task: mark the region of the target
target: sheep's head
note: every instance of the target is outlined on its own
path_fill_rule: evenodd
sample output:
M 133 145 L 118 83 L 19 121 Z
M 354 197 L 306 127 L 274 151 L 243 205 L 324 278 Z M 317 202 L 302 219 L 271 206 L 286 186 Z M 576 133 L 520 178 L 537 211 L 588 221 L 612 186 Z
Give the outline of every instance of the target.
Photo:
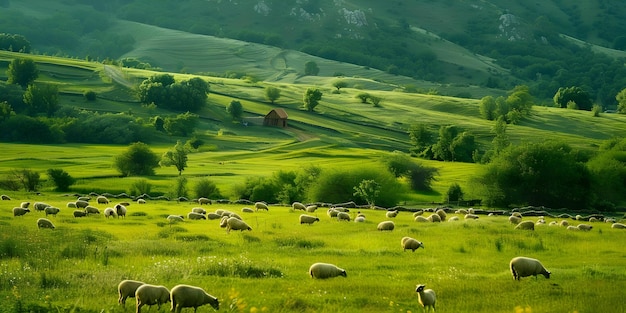
M 544 271 L 544 273 L 542 273 L 545 278 L 548 279 L 550 278 L 551 272 L 547 271 Z
M 338 275 L 345 277 L 347 277 L 347 272 L 345 270 L 341 270 L 340 274 Z
M 424 291 L 425 287 L 425 285 L 417 285 L 416 288 L 416 292 L 419 292 L 417 293 Z

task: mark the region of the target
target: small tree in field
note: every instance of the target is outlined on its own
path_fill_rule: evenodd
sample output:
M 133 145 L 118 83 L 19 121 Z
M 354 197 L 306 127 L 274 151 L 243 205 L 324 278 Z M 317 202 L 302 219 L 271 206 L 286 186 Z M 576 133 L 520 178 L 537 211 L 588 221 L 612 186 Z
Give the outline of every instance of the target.
M 309 88 L 305 91 L 304 98 L 303 97 L 304 107 L 309 111 L 313 111 L 315 108 L 319 103 L 319 102 L 322 98 L 322 93 L 319 89 Z
M 159 157 L 151 150 L 147 144 L 138 142 L 129 146 L 128 150 L 115 158 L 114 167 L 124 176 L 154 175 L 154 170 L 158 165 L 159 161 Z
M 443 200 L 447 202 L 447 203 L 460 201 L 463 200 L 464 193 L 463 192 L 459 184 L 455 183 L 454 183 L 452 184 L 451 184 L 445 196 L 446 198 Z
M 38 78 L 39 72 L 35 63 L 32 59 L 18 58 L 12 60 L 8 67 L 7 74 L 8 78 L 7 82 L 10 84 L 19 84 L 22 88 L 26 88 L 30 84 Z
M 71 185 L 75 184 L 75 180 L 72 176 L 62 169 L 47 169 L 47 173 L 50 178 L 54 182 L 57 191 L 68 191 Z
M 241 119 L 243 112 L 243 108 L 242 103 L 236 100 L 232 100 L 227 107 L 226 110 L 231 116 L 232 120 L 237 120 Z
M 188 154 L 189 150 L 181 141 L 177 141 L 177 142 L 173 149 L 169 150 L 162 155 L 159 165 L 165 167 L 174 165 L 178 171 L 180 177 L 181 173 L 187 166 Z
M 375 202 L 379 195 L 381 186 L 377 182 L 373 180 L 365 180 L 361 181 L 358 186 L 355 186 L 354 189 L 355 191 L 353 195 L 363 197 L 371 208 L 375 206 Z
M 339 92 L 341 88 L 345 88 L 349 85 L 348 84 L 345 80 L 335 80 L 331 85 L 337 89 L 337 92 Z
M 197 198 L 204 197 L 211 199 L 218 199 L 222 197 L 219 189 L 215 183 L 208 179 L 204 178 L 199 180 L 196 184 L 194 188 L 195 195 Z
M 265 92 L 265 96 L 267 100 L 269 100 L 272 104 L 276 103 L 274 102 L 279 99 L 281 94 L 281 90 L 277 88 L 273 87 L 266 87 Z
M 305 75 L 312 76 L 317 76 L 320 70 L 316 62 L 312 61 L 309 61 L 305 63 L 305 69 L 304 71 Z
M 37 191 L 40 184 L 40 173 L 36 172 L 29 169 L 24 169 L 20 170 L 14 170 L 13 175 L 17 181 L 19 181 L 24 188 L 26 192 Z

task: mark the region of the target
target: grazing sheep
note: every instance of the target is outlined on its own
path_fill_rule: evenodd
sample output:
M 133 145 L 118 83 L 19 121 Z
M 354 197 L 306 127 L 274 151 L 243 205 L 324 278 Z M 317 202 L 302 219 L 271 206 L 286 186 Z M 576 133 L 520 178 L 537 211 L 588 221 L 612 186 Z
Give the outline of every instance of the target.
M 537 275 L 542 274 L 545 278 L 549 279 L 551 273 L 545 269 L 539 260 L 531 258 L 525 257 L 514 257 L 510 262 L 510 269 L 513 276 L 514 280 L 520 280 L 521 277 L 534 276 L 537 278 Z
M 127 209 L 125 205 L 121 203 L 117 204 L 116 204 L 114 208 L 115 208 L 118 218 L 121 217 L 125 218 L 127 211 Z
M 193 307 L 195 313 L 198 307 L 209 303 L 215 310 L 219 310 L 219 302 L 217 298 L 205 292 L 202 288 L 188 285 L 176 285 L 171 291 L 170 295 L 171 303 L 171 312 L 180 313 L 182 308 Z
M 386 217 L 389 218 L 394 218 L 398 215 L 399 211 L 397 210 L 393 210 L 395 211 L 387 211 L 386 213 Z
M 235 213 L 231 213 L 227 216 L 231 217 L 236 218 L 240 220 L 243 220 L 241 216 Z
M 295 210 L 301 210 L 306 211 L 306 206 L 303 204 L 299 202 L 293 202 L 292 205 L 292 209 Z
M 606 218 L 604 221 L 604 222 L 609 223 L 615 223 L 616 221 L 616 219 L 614 218 Z
M 518 225 L 522 220 L 522 218 L 514 215 L 510 215 L 508 219 L 511 224 Z
M 552 221 L 547 225 L 552 226 L 558 226 L 559 225 L 558 222 L 554 221 Z
M 538 221 L 534 223 L 537 225 L 542 225 L 546 223 L 545 219 L 541 218 L 537 220 Z
M 562 220 L 559 224 L 560 226 L 565 227 L 569 226 L 569 222 L 566 220 Z
M 331 208 L 327 210 L 327 215 L 331 218 L 335 218 L 339 212 L 340 211 L 338 211 L 333 208 Z
M 377 229 L 380 231 L 392 231 L 395 227 L 395 226 L 394 222 L 390 221 L 382 221 L 384 222 L 380 222 L 377 226 Z
M 576 227 L 580 230 L 583 231 L 589 231 L 594 227 L 588 224 L 580 224 Z
M 73 211 L 73 215 L 76 219 L 76 217 L 83 217 L 87 216 L 87 213 L 85 211 L 81 210 L 75 210 Z
M 146 200 L 142 198 L 136 200 L 137 204 L 146 204 Z
M 104 210 L 104 214 L 105 218 L 113 217 L 117 217 L 117 213 L 115 209 L 108 207 Z
M 1 195 L 1 199 L 4 200 L 11 200 L 11 198 L 7 195 L 3 195 L 5 194 Z
M 599 220 L 595 217 L 590 217 L 588 221 L 591 222 L 599 222 Z
M 519 212 L 514 212 L 510 215 L 513 216 L 517 217 L 521 219 L 522 218 L 522 214 Z
M 141 313 L 141 307 L 145 305 L 151 306 L 157 304 L 158 309 L 160 310 L 161 304 L 166 303 L 170 301 L 170 292 L 166 287 L 147 284 L 143 284 L 138 287 L 135 293 L 136 301 L 136 313 Z
M 418 294 L 418 300 L 419 302 L 425 310 L 429 310 L 429 312 L 431 307 L 435 312 L 436 296 L 435 292 L 431 289 L 425 289 L 425 285 L 421 284 L 423 285 L 417 285 L 415 290 Z
M 432 222 L 426 218 L 427 217 L 421 216 L 416 216 L 414 220 L 416 222 Z
M 87 208 L 85 207 L 89 206 L 89 202 L 87 201 L 82 200 L 78 200 L 74 202 L 76 206 L 76 208 Z
M 23 208 L 28 208 L 30 204 L 30 202 L 21 202 L 20 207 Z
M 98 208 L 92 206 L 89 206 L 85 207 L 85 212 L 88 214 L 100 214 L 100 212 Z
M 77 200 L 82 201 L 87 201 L 87 202 L 91 200 L 91 197 L 87 196 L 80 196 L 82 197 L 78 197 Z
M 39 229 L 44 228 L 55 229 L 55 227 L 51 221 L 45 218 L 39 218 L 37 221 L 37 225 Z
M 310 205 L 305 208 L 306 212 L 311 213 L 315 212 L 316 211 L 318 207 L 315 205 Z
M 434 213 L 430 215 L 426 218 L 431 222 L 441 222 L 441 219 L 439 215 Z
M 76 202 L 68 202 L 66 205 L 67 208 L 77 208 Z
M 238 219 L 234 217 L 229 217 L 226 221 L 226 228 L 228 233 L 232 230 L 238 230 L 242 231 L 247 230 L 251 231 L 252 229 L 249 225 L 242 220 Z
M 243 207 L 241 211 L 244 213 L 253 213 L 254 211 L 254 210 L 248 207 Z
M 464 209 L 459 209 L 455 211 L 455 214 L 460 214 L 464 215 L 469 213 L 468 210 Z
M 621 223 L 613 223 L 611 226 L 611 228 L 618 229 L 626 229 L 626 225 Z
M 345 270 L 340 268 L 333 264 L 325 263 L 315 263 L 310 266 L 308 273 L 311 277 L 317 279 L 322 279 L 333 278 L 339 276 L 347 277 L 347 274 Z
M 21 216 L 25 215 L 25 214 L 30 212 L 30 209 L 26 208 L 19 207 L 14 207 L 13 210 L 12 208 L 14 217 L 17 216 Z
M 207 213 L 205 209 L 200 207 L 194 207 L 191 212 L 193 212 L 201 214 L 206 215 L 206 213 Z
M 565 229 L 573 231 L 577 231 L 581 230 L 579 228 L 575 226 L 570 225 Z
M 435 212 L 438 216 L 439 215 L 441 221 L 445 221 L 447 217 L 447 213 L 443 209 L 439 209 Z
M 254 206 L 256 211 L 260 210 L 264 210 L 269 211 L 267 204 L 266 204 L 262 202 L 256 202 Z
M 190 220 L 202 220 L 202 219 L 206 220 L 206 216 L 202 214 L 194 212 L 190 212 L 187 214 L 187 218 Z
M 337 207 L 333 207 L 333 209 L 339 212 L 349 212 L 349 209 L 344 207 L 339 206 Z
M 408 249 L 412 250 L 412 252 L 420 248 L 420 247 L 424 249 L 424 247 L 423 243 L 413 238 L 409 237 L 403 237 L 401 240 L 401 245 L 403 249 L 404 252 Z
M 302 214 L 299 216 L 299 220 L 300 224 L 308 224 L 310 225 L 317 221 L 318 222 L 320 221 L 318 217 L 313 216 L 304 214 Z
M 50 206 L 50 207 L 45 208 L 44 213 L 45 211 L 46 216 L 51 215 L 56 216 L 60 211 L 60 209 L 59 208 Z
M 206 204 L 209 205 L 211 204 L 211 200 L 205 197 L 199 197 L 201 198 L 197 198 L 199 199 L 197 200 L 200 205 Z
M 142 285 L 144 284 L 144 282 L 133 280 L 122 280 L 118 285 L 118 295 L 119 293 L 118 303 L 121 305 L 125 305 L 126 299 L 130 297 L 130 298 L 134 298 L 136 290 Z
M 363 222 L 365 222 L 365 217 L 363 216 L 357 216 L 354 220 L 354 222 L 358 223 Z
M 468 208 L 467 210 L 468 214 L 475 214 L 475 209 L 473 208 Z
M 209 212 L 211 213 L 208 213 L 206 217 L 208 218 L 206 219 L 212 220 L 219 219 L 223 217 L 221 215 L 214 212 Z
M 226 210 L 221 210 L 221 216 L 223 217 L 225 216 L 230 217 L 231 213 L 232 214 L 234 213 Z
M 580 215 L 576 215 L 574 218 L 574 219 L 580 221 L 585 219 Z
M 44 211 L 46 207 L 49 207 L 50 205 L 43 202 L 35 202 L 33 205 L 34 209 L 37 211 Z
M 344 212 L 338 212 L 337 215 L 337 219 L 340 221 L 350 221 L 351 219 L 350 215 L 348 213 Z
M 479 217 L 479 216 L 473 213 L 469 213 L 465 215 L 464 218 L 464 219 L 468 220 L 466 219 L 478 219 Z
M 459 217 L 457 216 L 452 216 L 448 221 L 448 222 L 459 221 Z
M 169 215 L 167 218 L 167 220 L 171 223 L 182 222 L 184 221 L 184 217 L 181 215 Z
M 100 204 L 109 204 L 109 201 L 107 197 L 103 196 L 98 196 L 97 199 L 97 203 Z
M 533 221 L 528 220 L 520 222 L 516 227 L 515 225 L 515 229 L 530 230 L 534 230 L 535 224 Z

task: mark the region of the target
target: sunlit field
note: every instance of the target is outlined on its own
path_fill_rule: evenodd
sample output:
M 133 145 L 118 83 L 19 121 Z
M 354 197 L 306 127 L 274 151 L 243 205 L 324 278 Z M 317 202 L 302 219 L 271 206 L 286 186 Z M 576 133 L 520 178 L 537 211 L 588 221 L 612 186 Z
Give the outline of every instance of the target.
M 154 200 L 147 200 L 146 204 L 130 203 L 126 219 L 105 219 L 102 214 L 75 219 L 65 203 L 76 200 L 73 196 L 58 194 L 39 196 L 17 194 L 13 199 L 0 202 L 0 295 L 3 312 L 13 312 L 21 308 L 36 312 L 48 311 L 119 312 L 125 311 L 117 302 L 117 284 L 124 279 L 134 279 L 171 288 L 181 283 L 199 286 L 220 299 L 220 311 L 233 312 L 421 312 L 414 285 L 423 284 L 437 292 L 437 312 L 623 312 L 622 290 L 626 287 L 626 255 L 622 248 L 626 235 L 624 230 L 612 229 L 608 223 L 594 223 L 591 232 L 569 231 L 562 227 L 542 225 L 531 231 L 515 230 L 505 216 L 482 216 L 477 220 L 464 220 L 462 215 L 450 213 L 447 217 L 459 216 L 461 220 L 438 223 L 417 223 L 410 212 L 400 212 L 396 218 L 386 218 L 383 210 L 350 209 L 352 219 L 359 210 L 367 217 L 365 223 L 341 222 L 328 216 L 323 206 L 314 213 L 321 220 L 312 225 L 300 225 L 297 218 L 302 212 L 283 206 L 270 206 L 268 211 L 243 213 L 241 208 L 253 205 L 215 204 L 202 206 L 209 212 L 221 209 L 237 213 L 252 227 L 252 231 L 227 233 L 217 220 L 200 220 L 171 224 L 165 219 L 169 214 L 186 215 L 198 203 Z M 508 267 L 509 260 L 517 255 L 538 258 L 552 274 L 551 279 L 528 277 L 514 281 Z M 10 209 L 24 201 L 42 201 L 62 209 L 57 217 L 48 216 L 57 229 L 37 229 L 36 222 L 45 213 L 34 211 L 20 217 L 13 217 Z M 333 263 L 347 271 L 347 276 L 323 280 L 311 279 L 306 270 L 315 262 Z M 414 252 L 401 250 L 400 240 L 405 235 L 423 241 L 425 248 Z M 393 220 L 396 227 L 392 232 L 379 232 L 376 225 L 383 220 Z M 104 208 L 129 199 L 111 199 L 110 205 L 91 203 L 103 212 Z M 134 310 L 134 299 L 128 299 L 126 310 Z M 212 308 L 204 305 L 198 312 L 212 312 Z M 169 304 L 161 308 L 160 313 L 169 310 Z M 573 226 L 581 222 L 568 219 Z

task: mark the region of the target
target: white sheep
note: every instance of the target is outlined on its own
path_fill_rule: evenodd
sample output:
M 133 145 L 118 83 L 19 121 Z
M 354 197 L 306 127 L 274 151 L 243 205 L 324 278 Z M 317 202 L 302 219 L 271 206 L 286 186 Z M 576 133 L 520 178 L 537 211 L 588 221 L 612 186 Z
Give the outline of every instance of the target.
M 399 213 L 399 211 L 398 210 L 394 210 L 392 211 L 387 211 L 386 213 L 386 217 L 389 218 L 395 218 Z
M 327 210 L 327 215 L 331 218 L 336 218 L 338 213 L 339 213 L 339 211 L 333 208 L 331 208 Z
M 439 215 L 441 221 L 445 221 L 447 217 L 447 213 L 443 209 L 439 209 L 435 212 L 438 216 Z
M 126 299 L 130 297 L 130 298 L 134 298 L 136 290 L 142 285 L 144 284 L 144 282 L 133 280 L 122 280 L 118 285 L 118 295 L 119 293 L 118 303 L 121 305 L 125 305 Z
M 552 221 L 547 225 L 552 226 L 558 226 L 559 225 L 558 222 L 554 221 Z
M 84 208 L 86 213 L 89 214 L 100 214 L 100 212 L 98 208 L 88 205 L 88 206 Z
M 183 222 L 184 221 L 184 217 L 181 215 L 169 215 L 166 219 L 171 223 Z
M 317 221 L 318 222 L 319 222 L 319 218 L 317 217 L 305 214 L 301 214 L 299 217 L 299 220 L 300 224 L 308 224 L 310 225 Z
M 158 309 L 160 310 L 161 304 L 166 303 L 170 301 L 170 293 L 168 289 L 164 286 L 160 286 L 147 284 L 143 284 L 138 287 L 135 293 L 136 301 L 136 313 L 141 313 L 141 306 L 147 305 L 151 307 L 152 305 L 157 304 Z
M 27 201 L 25 202 L 21 202 L 20 207 L 23 208 L 28 208 L 30 204 L 31 203 Z
M 414 221 L 417 222 L 432 222 L 426 218 L 427 217 L 421 216 L 419 216 L 419 215 L 415 217 Z
M 425 285 L 421 284 L 416 286 L 416 291 L 418 295 L 418 300 L 424 309 L 425 310 L 429 310 L 429 312 L 431 307 L 434 312 L 435 310 L 436 300 L 436 296 L 435 292 L 431 289 L 425 289 Z
M 219 300 L 215 297 L 205 292 L 202 288 L 188 285 L 176 285 L 171 291 L 170 295 L 171 305 L 171 312 L 180 313 L 182 308 L 193 307 L 195 313 L 198 307 L 209 303 L 215 310 L 219 310 Z
M 81 210 L 75 210 L 73 211 L 73 215 L 76 219 L 76 217 L 83 217 L 87 216 L 87 213 L 85 211 Z
M 46 207 L 49 207 L 50 205 L 46 203 L 42 202 L 35 202 L 33 205 L 34 209 L 37 211 L 44 211 Z
M 306 206 L 303 204 L 299 202 L 293 202 L 292 205 L 292 209 L 295 210 L 299 210 L 306 211 Z
M 515 229 L 528 230 L 534 230 L 535 226 L 535 224 L 534 222 L 530 220 L 526 220 L 521 222 L 515 226 Z
M 586 224 L 580 224 L 576 227 L 580 230 L 583 231 L 590 231 L 593 227 L 592 225 Z
M 510 262 L 510 269 L 513 276 L 514 280 L 520 280 L 521 277 L 534 276 L 537 278 L 537 275 L 542 274 L 545 278 L 549 279 L 551 272 L 547 271 L 540 261 L 536 259 L 525 257 L 514 257 Z
M 395 225 L 393 221 L 382 221 L 384 222 L 380 222 L 377 226 L 377 230 L 382 231 L 392 231 L 395 227 Z
M 572 225 L 568 225 L 566 229 L 569 230 L 574 231 L 578 231 L 581 230 L 577 227 Z
M 247 230 L 251 231 L 252 229 L 249 225 L 242 220 L 238 219 L 234 217 L 229 217 L 226 221 L 226 228 L 228 233 L 232 230 L 238 230 L 242 231 Z
M 243 207 L 245 208 L 242 208 L 241 212 L 246 213 L 253 213 L 254 211 L 254 210 L 248 207 Z
M 365 217 L 363 216 L 357 216 L 354 220 L 354 222 L 358 223 L 365 222 Z
M 87 196 L 81 196 L 80 198 L 79 196 L 77 200 L 83 201 L 87 201 L 87 202 L 91 200 L 91 197 Z
M 424 247 L 423 243 L 411 237 L 403 237 L 401 240 L 401 245 L 403 249 L 404 252 L 408 249 L 412 250 L 412 252 L 420 248 L 420 247 L 424 249 Z
M 206 204 L 210 205 L 211 204 L 211 200 L 205 197 L 199 197 L 201 198 L 197 198 L 199 199 L 197 200 L 200 205 Z
M 4 194 L 0 196 L 2 200 L 11 200 L 11 199 L 8 195 L 4 195 Z
M 89 202 L 87 201 L 82 200 L 78 200 L 74 202 L 76 206 L 76 208 L 87 208 L 85 207 L 89 206 Z
M 468 220 L 466 219 L 479 219 L 479 216 L 473 213 L 469 213 L 465 215 L 464 218 L 464 219 Z
M 626 229 L 626 224 L 620 223 L 613 223 L 611 226 L 611 228 L 618 229 Z
M 348 213 L 344 212 L 338 212 L 336 218 L 340 221 L 350 221 L 351 219 L 350 215 Z
M 206 217 L 210 220 L 221 219 L 222 217 L 221 215 L 214 212 L 209 212 Z
M 97 197 L 96 202 L 99 204 L 109 204 L 109 201 L 107 197 L 101 195 Z
M 205 209 L 200 207 L 196 207 L 192 208 L 191 212 L 193 212 L 201 214 L 206 215 L 206 213 L 207 213 Z
M 117 217 L 117 213 L 116 210 L 110 207 L 107 207 L 104 211 L 104 213 L 103 213 L 105 217 L 106 218 L 108 219 L 110 217 Z
M 417 211 L 413 213 L 413 216 L 414 218 L 418 216 L 423 215 L 424 211 L 425 210 L 417 210 Z
M 76 202 L 68 202 L 66 205 L 67 208 L 77 208 Z
M 511 224 L 518 225 L 522 220 L 522 218 L 515 215 L 510 215 L 508 219 Z
M 569 222 L 567 220 L 563 220 L 558 224 L 563 227 L 567 227 L 569 226 Z
M 256 211 L 261 210 L 269 211 L 268 205 L 262 202 L 256 202 L 255 205 L 255 209 Z
M 305 208 L 306 212 L 311 213 L 315 212 L 316 211 L 318 207 L 315 205 L 310 205 Z
M 513 216 L 517 217 L 521 219 L 522 218 L 522 214 L 519 212 L 514 212 L 510 215 Z
M 595 217 L 590 217 L 588 221 L 591 222 L 599 222 L 599 220 Z
M 125 204 L 121 203 L 117 204 L 114 207 L 116 211 L 118 218 L 121 217 L 125 218 L 127 213 L 127 209 Z
M 464 209 L 459 209 L 455 211 L 455 214 L 459 214 L 464 215 L 469 213 L 468 210 Z
M 197 220 L 206 219 L 206 216 L 202 214 L 194 212 L 190 212 L 187 214 L 187 218 L 190 220 Z
M 448 222 L 459 221 L 459 217 L 457 216 L 452 216 L 449 220 L 448 218 Z
M 347 274 L 345 270 L 340 268 L 333 264 L 325 263 L 315 263 L 310 266 L 308 273 L 313 278 L 320 279 L 324 279 L 331 278 L 339 276 L 347 277 Z
M 21 216 L 25 215 L 25 214 L 30 212 L 30 209 L 26 208 L 19 207 L 15 207 L 12 209 L 14 217 L 17 216 Z
M 45 218 L 39 218 L 37 221 L 37 225 L 39 229 L 44 228 L 55 229 L 55 227 L 53 223 L 49 220 Z
M 236 218 L 240 220 L 243 220 L 241 216 L 235 213 L 231 213 L 227 216 L 231 217 Z
M 137 204 L 146 204 L 146 200 L 142 198 L 136 200 Z
M 60 208 L 50 206 L 46 208 L 45 209 L 44 211 L 46 216 L 51 215 L 55 216 L 60 212 Z
M 441 222 L 441 219 L 439 215 L 434 213 L 430 215 L 426 218 L 431 222 Z
M 614 218 L 606 218 L 605 217 L 604 222 L 609 223 L 615 223 L 616 221 L 616 219 Z

